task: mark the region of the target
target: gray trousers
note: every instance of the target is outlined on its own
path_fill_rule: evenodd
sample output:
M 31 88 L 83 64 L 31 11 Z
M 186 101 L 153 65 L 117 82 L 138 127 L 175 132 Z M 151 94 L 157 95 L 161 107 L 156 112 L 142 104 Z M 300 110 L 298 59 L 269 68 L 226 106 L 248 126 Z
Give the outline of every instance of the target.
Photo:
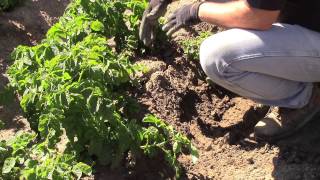
M 270 105 L 291 108 L 300 108 L 307 104 L 312 94 L 313 82 L 320 82 L 320 33 L 308 29 L 297 25 L 282 24 L 278 23 L 273 25 L 272 29 L 265 31 L 260 31 L 240 29 L 231 29 L 214 35 L 205 40 L 201 45 L 200 50 L 200 60 L 202 68 L 209 78 L 219 85 L 237 94 L 254 100 L 260 103 Z

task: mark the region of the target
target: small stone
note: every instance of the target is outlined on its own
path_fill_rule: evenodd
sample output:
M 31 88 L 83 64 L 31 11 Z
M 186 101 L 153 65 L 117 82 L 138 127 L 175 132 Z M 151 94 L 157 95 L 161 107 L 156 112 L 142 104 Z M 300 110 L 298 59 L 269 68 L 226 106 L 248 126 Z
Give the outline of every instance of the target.
M 212 144 L 210 143 L 206 146 L 205 150 L 208 151 L 212 150 Z

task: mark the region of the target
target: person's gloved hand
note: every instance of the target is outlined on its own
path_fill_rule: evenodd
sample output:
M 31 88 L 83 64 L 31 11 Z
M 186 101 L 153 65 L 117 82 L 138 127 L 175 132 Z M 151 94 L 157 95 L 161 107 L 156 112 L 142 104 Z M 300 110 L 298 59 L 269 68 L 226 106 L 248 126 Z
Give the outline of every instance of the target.
M 142 42 L 147 46 L 150 46 L 153 41 L 155 37 L 155 27 L 157 26 L 157 22 L 160 17 L 164 15 L 165 12 L 168 5 L 169 4 L 170 4 L 172 0 L 150 0 L 149 4 L 145 11 L 144 12 L 140 26 L 139 33 L 139 37 Z
M 163 26 L 162 30 L 167 31 L 167 35 L 170 36 L 175 32 L 179 30 L 180 28 L 193 25 L 199 23 L 200 21 L 198 14 L 199 8 L 202 3 L 203 2 L 199 2 L 191 4 L 182 7 L 177 10 L 170 16 L 169 17 L 167 23 Z

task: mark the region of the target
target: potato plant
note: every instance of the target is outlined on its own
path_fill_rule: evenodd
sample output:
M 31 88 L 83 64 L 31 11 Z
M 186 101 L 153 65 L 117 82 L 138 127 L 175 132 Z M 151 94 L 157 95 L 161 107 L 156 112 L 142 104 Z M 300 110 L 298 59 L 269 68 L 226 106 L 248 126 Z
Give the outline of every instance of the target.
M 140 0 L 73 0 L 57 24 L 51 27 L 47 33 L 46 38 L 39 44 L 33 47 L 21 46 L 17 47 L 12 54 L 13 63 L 7 71 L 11 86 L 21 97 L 21 106 L 32 128 L 36 133 L 17 135 L 13 143 L 24 147 L 17 150 L 9 148 L 13 142 L 2 142 L 1 148 L 4 152 L 1 158 L 2 177 L 17 177 L 29 179 L 61 179 L 65 177 L 75 178 L 91 174 L 91 166 L 96 163 L 113 167 L 119 166 L 121 161 L 129 152 L 137 154 L 142 153 L 150 157 L 162 152 L 169 163 L 179 178 L 180 168 L 177 157 L 185 147 L 196 161 L 198 155 L 196 150 L 187 138 L 162 121 L 152 115 L 148 115 L 142 120 L 129 116 L 126 112 L 134 111 L 136 106 L 125 93 L 127 87 L 132 85 L 135 80 L 131 78 L 140 68 L 129 62 L 136 52 L 140 51 L 142 47 L 138 40 L 138 25 L 147 2 Z M 64 151 L 60 152 L 57 147 L 63 136 L 67 136 L 67 143 Z M 50 168 L 41 168 L 49 165 Z
M 201 32 L 199 36 L 195 37 L 193 37 L 187 38 L 178 42 L 183 50 L 185 55 L 190 59 L 193 60 L 199 60 L 199 56 L 200 56 L 199 52 L 201 43 L 207 38 L 213 34 L 210 32 Z
M 53 149 L 48 148 L 48 141 L 45 141 L 36 143 L 36 133 L 25 133 L 19 132 L 14 138 L 9 141 L 5 142 L 5 141 L 0 142 L 0 162 L 3 162 L 0 166 L 2 173 L 0 174 L 0 178 L 7 179 L 67 179 L 73 179 L 80 178 L 83 174 L 87 175 L 91 175 L 92 171 L 90 166 L 81 162 L 78 163 L 76 160 L 76 155 L 73 153 L 60 153 Z

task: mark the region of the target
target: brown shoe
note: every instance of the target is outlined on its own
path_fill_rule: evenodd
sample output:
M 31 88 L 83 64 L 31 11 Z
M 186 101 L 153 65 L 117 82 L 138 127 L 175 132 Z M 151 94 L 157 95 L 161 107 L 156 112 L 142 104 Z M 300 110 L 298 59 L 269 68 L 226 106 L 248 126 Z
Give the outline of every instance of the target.
M 287 108 L 271 107 L 265 117 L 259 121 L 256 125 L 254 129 L 255 138 L 269 141 L 273 141 L 281 139 L 291 135 L 300 129 L 316 115 L 320 110 L 320 89 L 315 85 L 313 89 L 312 95 L 307 105 L 300 109 L 291 109 Z

